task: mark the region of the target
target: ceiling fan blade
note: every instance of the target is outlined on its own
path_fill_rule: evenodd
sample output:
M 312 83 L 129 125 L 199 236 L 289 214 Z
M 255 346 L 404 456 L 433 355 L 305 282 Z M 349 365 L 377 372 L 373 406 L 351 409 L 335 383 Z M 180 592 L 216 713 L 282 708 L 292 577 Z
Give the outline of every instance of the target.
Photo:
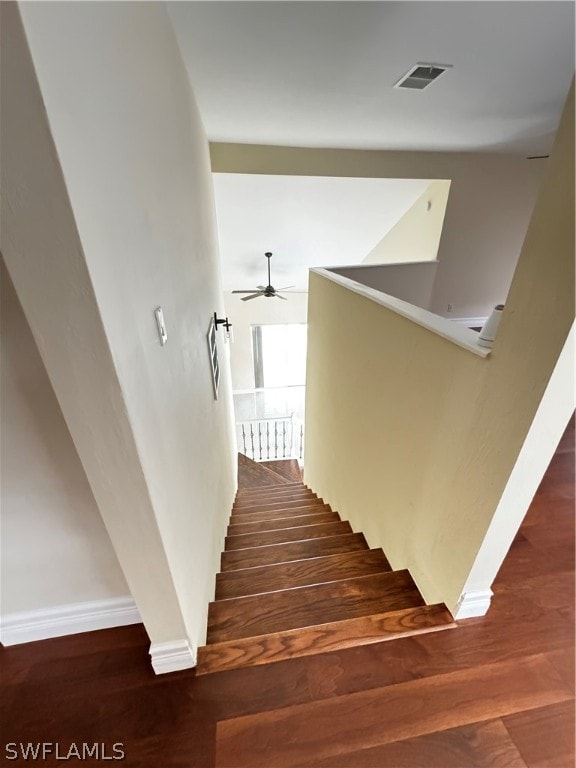
M 234 294 L 241 294 L 245 293 L 247 294 L 251 294 L 256 292 L 256 289 L 252 289 L 248 290 L 235 290 L 231 292 Z
M 295 288 L 295 286 L 288 286 L 278 289 L 276 289 L 276 292 L 282 291 L 290 289 Z
M 276 297 L 282 300 L 287 300 L 286 298 L 280 295 L 277 292 L 273 295 Z
M 256 289 L 263 291 L 265 291 L 267 287 L 265 286 L 260 285 L 256 287 L 258 288 Z
M 263 293 L 259 292 L 251 295 L 247 296 L 241 298 L 242 301 L 247 301 L 258 297 L 264 295 Z

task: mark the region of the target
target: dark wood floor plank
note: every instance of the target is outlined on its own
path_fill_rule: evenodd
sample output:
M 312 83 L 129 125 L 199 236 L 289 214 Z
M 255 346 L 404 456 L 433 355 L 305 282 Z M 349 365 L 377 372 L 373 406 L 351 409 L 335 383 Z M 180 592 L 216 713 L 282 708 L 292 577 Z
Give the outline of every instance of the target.
M 324 537 L 307 541 L 232 551 L 222 553 L 221 560 L 221 568 L 222 572 L 292 561 L 332 554 L 369 549 L 362 533 L 354 533 L 337 536 Z
M 451 729 L 391 743 L 358 752 L 350 752 L 330 757 L 325 760 L 316 760 L 302 764 L 298 768 L 312 767 L 317 768 L 527 768 L 527 767 L 501 720 L 492 720 Z
M 225 537 L 225 551 L 265 546 L 275 544 L 307 540 L 318 538 L 353 533 L 349 521 L 337 521 L 327 523 L 266 531 L 229 536 Z
M 390 572 L 264 594 L 212 602 L 209 607 L 207 640 L 208 644 L 321 624 L 353 618 L 419 606 L 424 602 L 407 570 Z
M 524 759 L 528 768 L 566 768 L 574 765 L 575 759 L 575 710 L 574 699 L 556 704 L 507 716 L 503 720 L 505 726 Z
M 508 662 L 432 677 L 327 700 L 229 720 L 218 724 L 216 763 L 217 768 L 259 768 L 297 766 L 351 751 L 364 749 L 487 720 L 497 719 L 514 713 L 568 700 L 571 695 L 565 683 L 561 680 L 545 654 L 525 659 L 520 671 L 516 664 Z
M 392 570 L 381 548 L 325 556 L 257 568 L 221 573 L 216 576 L 216 600 L 255 594 L 360 576 L 368 575 Z
M 232 536 L 263 531 L 276 530 L 283 528 L 288 528 L 340 521 L 339 515 L 335 512 L 329 511 L 325 511 L 314 514 L 288 517 L 284 518 L 273 518 L 268 520 L 234 524 L 236 523 L 232 523 L 228 526 L 227 535 Z
M 295 459 L 284 459 L 280 460 L 261 462 L 265 467 L 274 471 L 289 480 L 295 481 L 297 482 L 302 480 L 302 473 L 298 461 Z
M 207 674 L 247 666 L 253 666 L 322 653 L 349 647 L 379 643 L 425 632 L 438 631 L 457 627 L 444 605 L 422 605 L 417 607 L 358 617 L 300 629 L 287 630 L 271 634 L 217 643 L 199 648 L 198 674 Z
M 260 512 L 243 513 L 242 515 L 232 515 L 230 518 L 230 524 L 239 524 L 243 523 L 264 521 L 282 518 L 283 517 L 291 517 L 332 511 L 330 506 L 321 502 L 317 503 L 313 502 L 300 506 L 291 508 Z
M 573 570 L 574 481 L 571 463 L 554 460 L 522 526 L 524 543 L 510 551 L 495 583 L 492 607 L 486 617 L 461 624 L 457 630 L 423 635 L 198 677 L 193 670 L 156 678 L 149 667 L 149 639 L 141 625 L 91 632 L 0 649 L 0 676 L 3 686 L 0 702 L 0 718 L 6 740 L 39 741 L 123 741 L 127 746 L 127 765 L 142 768 L 210 768 L 214 767 L 217 724 L 245 715 L 258 716 L 311 702 L 342 704 L 351 694 L 395 687 L 399 683 L 429 680 L 435 676 L 467 671 L 466 688 L 468 701 L 494 696 L 501 705 L 500 690 L 507 678 L 496 675 L 487 692 L 482 666 L 498 661 L 521 677 L 532 656 L 545 652 L 563 681 L 573 681 L 574 607 L 564 589 L 564 573 Z M 554 741 L 528 719 L 549 706 L 544 697 L 550 688 L 542 676 L 543 696 L 536 691 L 524 711 L 528 724 L 519 722 L 519 713 L 503 716 L 516 724 L 515 737 L 522 742 L 529 768 L 573 768 L 572 756 L 565 751 L 572 727 L 560 707 L 551 725 Z M 306 750 L 305 766 L 324 768 L 354 751 L 364 762 L 352 762 L 353 768 L 369 768 L 373 750 L 399 748 L 397 768 L 409 768 L 415 738 L 431 739 L 434 734 L 425 734 L 375 747 L 361 739 L 337 755 L 322 757 L 322 750 Z M 390 723 L 398 731 L 402 715 L 411 724 L 432 702 L 420 692 L 399 702 L 397 718 Z M 318 740 L 331 739 L 330 707 L 327 711 L 327 726 L 316 727 Z M 470 760 L 458 768 L 470 768 L 483 740 L 472 737 Z M 459 713 L 460 700 L 451 698 L 443 706 L 448 717 Z M 508 768 L 506 753 L 481 768 Z M 388 722 L 378 721 L 369 734 L 388 728 Z M 560 450 L 574 456 L 573 439 Z M 437 730 L 441 744 L 447 727 L 442 722 Z M 538 735 L 532 746 L 527 740 L 533 730 Z M 349 712 L 352 724 L 363 712 Z M 240 752 L 237 768 L 241 768 L 246 753 Z M 285 739 L 288 745 L 294 735 L 286 730 Z M 434 757 L 435 745 L 424 754 Z M 278 768 L 273 760 L 267 768 Z
M 238 484 L 240 488 L 251 488 L 266 487 L 272 485 L 286 485 L 290 482 L 280 475 L 243 455 L 238 453 Z

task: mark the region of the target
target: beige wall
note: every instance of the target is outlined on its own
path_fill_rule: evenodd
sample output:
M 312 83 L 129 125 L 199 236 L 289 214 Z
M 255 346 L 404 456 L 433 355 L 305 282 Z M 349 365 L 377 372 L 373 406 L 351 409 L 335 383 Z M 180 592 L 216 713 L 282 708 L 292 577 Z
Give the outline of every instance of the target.
M 442 231 L 450 187 L 450 181 L 436 180 L 429 183 L 428 188 L 367 256 L 363 261 L 369 264 L 382 264 L 404 262 L 421 262 L 431 260 L 436 260 Z
M 572 93 L 516 271 L 492 356 L 484 360 L 385 308 L 314 273 L 310 282 L 305 481 L 358 529 L 365 532 L 371 546 L 383 546 L 395 568 L 408 567 L 429 601 L 443 601 L 454 611 L 566 340 L 574 315 L 574 138 Z M 531 466 L 534 477 L 543 475 L 547 457 L 540 456 Z M 524 507 L 517 511 L 516 524 L 525 511 L 525 500 L 518 500 Z
M 165 9 L 158 3 L 33 3 L 20 6 L 42 95 L 40 100 L 12 8 L 6 13 L 11 25 L 6 31 L 9 94 L 4 86 L 5 111 L 12 115 L 3 132 L 3 186 L 9 201 L 2 234 L 5 258 L 66 420 L 137 605 L 154 643 L 189 638 L 192 644 L 204 642 L 207 612 L 235 487 L 235 463 L 229 367 L 222 347 L 222 378 L 220 400 L 213 399 L 206 335 L 212 313 L 223 309 L 217 253 L 208 144 Z M 169 343 L 160 347 L 153 312 L 159 304 L 164 307 Z M 51 126 L 46 125 L 42 100 Z
M 247 302 L 242 302 L 240 296 L 226 293 L 225 298 L 226 313 L 233 326 L 233 342 L 230 346 L 230 353 L 233 390 L 253 389 L 255 385 L 253 363 L 251 325 L 302 323 L 307 323 L 307 309 L 308 293 L 287 293 L 287 302 L 275 299 L 260 298 Z
M 441 315 L 447 315 L 447 304 L 453 305 L 452 317 L 480 317 L 488 315 L 493 305 L 505 299 L 519 254 L 546 161 L 527 161 L 523 158 L 485 153 L 478 154 L 398 152 L 280 147 L 253 145 L 211 144 L 212 169 L 216 172 L 358 177 L 439 179 L 452 180 L 438 255 L 439 265 L 430 309 Z
M 4 265 L 0 261 L 2 342 L 1 349 L 1 512 L 2 576 L 1 609 L 3 615 L 79 602 L 126 596 L 130 594 L 65 422 L 29 328 Z

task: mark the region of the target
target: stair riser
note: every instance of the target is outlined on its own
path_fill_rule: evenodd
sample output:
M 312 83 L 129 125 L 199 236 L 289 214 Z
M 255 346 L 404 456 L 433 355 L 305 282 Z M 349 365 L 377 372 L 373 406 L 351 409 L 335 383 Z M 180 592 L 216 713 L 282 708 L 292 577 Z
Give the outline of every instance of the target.
M 298 507 L 307 506 L 324 505 L 323 499 L 314 498 L 316 499 L 299 499 L 292 501 L 285 501 L 269 503 L 259 503 L 240 508 L 236 507 L 233 507 L 232 512 L 232 516 L 261 512 L 298 508 Z
M 227 599 L 282 590 L 385 572 L 391 570 L 390 566 L 381 550 L 368 550 L 309 559 L 283 564 L 218 574 L 216 578 L 216 600 Z
M 296 493 L 278 493 L 254 496 L 253 498 L 248 498 L 244 497 L 240 498 L 236 496 L 233 506 L 245 506 L 249 504 L 279 504 L 285 501 L 292 501 L 300 499 L 318 499 L 317 495 L 308 491 L 299 491 Z
M 290 464 L 272 463 L 269 468 L 239 455 L 239 483 L 245 487 L 238 492 L 233 506 L 216 586 L 216 600 L 209 605 L 207 646 L 199 649 L 197 674 L 252 666 L 442 629 L 455 625 L 444 605 L 425 606 L 424 601 L 408 571 L 392 571 L 382 550 L 370 550 L 363 535 L 352 533 L 351 526 L 301 482 L 290 482 L 291 477 L 299 478 L 299 468 Z
M 341 536 L 327 537 L 308 541 L 282 545 L 275 545 L 244 550 L 231 551 L 222 553 L 221 560 L 221 571 L 224 572 L 292 561 L 327 555 L 369 549 L 363 535 L 358 533 Z
M 310 626 L 420 606 L 424 602 L 407 571 L 397 571 L 307 587 L 254 596 L 214 602 L 209 605 L 207 640 L 209 644 Z
M 291 528 L 226 537 L 225 542 L 225 551 L 267 546 L 273 544 L 280 544 L 289 542 L 302 541 L 310 539 L 352 533 L 352 528 L 348 522 L 337 522 L 295 528 Z
M 309 490 L 305 484 L 301 482 L 291 482 L 289 483 L 276 483 L 250 488 L 243 488 L 238 490 L 237 495 L 242 497 L 263 492 L 290 489 L 301 488 Z
M 443 604 L 422 607 L 333 623 L 302 630 L 290 630 L 256 638 L 249 638 L 201 647 L 198 652 L 197 676 L 227 670 L 248 667 L 386 641 L 436 631 L 454 628 L 456 625 Z
M 239 515 L 232 515 L 230 519 L 230 525 L 234 525 L 255 522 L 267 521 L 276 519 L 318 514 L 332 511 L 328 505 L 322 504 L 318 505 L 300 507 L 283 510 L 275 510 L 264 512 L 258 512 Z
M 336 512 L 324 512 L 319 514 L 305 515 L 295 517 L 277 518 L 258 522 L 254 522 L 235 524 L 229 524 L 227 534 L 229 536 L 288 528 L 319 524 L 323 523 L 338 522 L 340 518 Z
M 233 505 L 233 509 L 240 509 L 246 507 L 252 506 L 255 504 L 261 505 L 271 503 L 278 503 L 291 502 L 303 500 L 314 500 L 318 498 L 316 494 L 305 492 L 304 493 L 290 494 L 263 495 L 250 499 L 244 499 L 236 500 Z

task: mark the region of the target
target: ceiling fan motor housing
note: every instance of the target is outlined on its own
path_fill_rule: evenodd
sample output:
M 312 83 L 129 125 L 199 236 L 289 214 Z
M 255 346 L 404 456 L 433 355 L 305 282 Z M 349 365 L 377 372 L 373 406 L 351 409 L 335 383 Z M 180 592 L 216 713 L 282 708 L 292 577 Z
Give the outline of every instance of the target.
M 269 297 L 276 297 L 283 300 L 287 299 L 279 294 L 287 289 L 283 288 L 278 290 L 274 288 L 271 283 L 270 260 L 272 256 L 272 252 L 265 252 L 265 255 L 268 260 L 267 270 L 268 272 L 268 283 L 266 287 L 260 286 L 252 292 L 252 291 L 236 290 L 231 293 L 248 293 L 249 295 L 242 298 L 241 301 L 248 301 L 260 296 Z M 295 286 L 287 286 L 287 288 L 292 288 Z

